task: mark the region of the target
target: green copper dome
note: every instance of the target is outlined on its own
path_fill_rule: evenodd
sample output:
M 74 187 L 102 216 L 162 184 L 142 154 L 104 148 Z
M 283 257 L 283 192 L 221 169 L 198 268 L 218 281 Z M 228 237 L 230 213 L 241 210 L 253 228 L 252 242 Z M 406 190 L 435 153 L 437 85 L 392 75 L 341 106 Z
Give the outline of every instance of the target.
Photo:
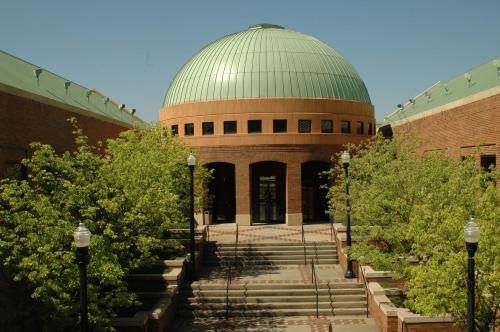
M 165 96 L 164 107 L 188 102 L 248 98 L 294 97 L 313 98 L 323 98 L 349 100 L 371 103 L 370 98 L 364 83 L 354 68 L 339 52 L 313 37 L 272 24 L 257 24 L 244 31 L 226 36 L 210 44 L 194 55 L 178 72 Z

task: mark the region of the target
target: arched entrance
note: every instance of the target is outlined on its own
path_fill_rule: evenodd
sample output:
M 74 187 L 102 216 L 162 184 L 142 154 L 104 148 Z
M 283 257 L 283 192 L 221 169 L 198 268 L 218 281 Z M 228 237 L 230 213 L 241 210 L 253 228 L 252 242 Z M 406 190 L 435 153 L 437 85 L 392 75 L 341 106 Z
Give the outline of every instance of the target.
M 212 223 L 235 222 L 235 208 L 236 204 L 235 185 L 235 165 L 230 163 L 220 162 L 216 162 L 205 165 L 209 170 L 213 169 L 212 178 L 208 184 L 208 193 L 211 200 Z
M 322 172 L 329 170 L 329 165 L 327 162 L 317 161 L 309 161 L 301 164 L 302 202 L 303 222 L 324 221 L 330 220 L 326 211 L 328 207 L 327 194 L 328 177 L 321 175 Z
M 278 162 L 267 161 L 265 162 L 258 162 L 250 165 L 251 183 L 251 203 L 252 209 L 251 214 L 253 223 L 285 223 L 286 193 L 286 164 Z

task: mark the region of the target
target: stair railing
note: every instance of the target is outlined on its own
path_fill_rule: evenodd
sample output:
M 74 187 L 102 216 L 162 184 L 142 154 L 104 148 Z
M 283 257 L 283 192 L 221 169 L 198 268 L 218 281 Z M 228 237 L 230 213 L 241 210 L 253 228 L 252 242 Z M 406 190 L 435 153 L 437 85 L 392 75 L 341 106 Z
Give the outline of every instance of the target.
M 229 264 L 228 273 L 227 272 L 226 291 L 226 320 L 229 319 L 229 288 L 232 281 L 232 264 Z M 235 240 L 234 259 L 234 264 L 236 268 L 237 260 L 237 250 L 238 246 L 239 230 L 238 224 L 236 224 Z
M 319 298 L 317 282 L 317 277 L 315 268 L 314 259 L 311 259 L 312 280 L 315 286 L 316 298 L 316 318 L 319 318 Z
M 229 318 L 229 288 L 231 281 L 231 264 L 229 264 L 229 267 L 227 275 L 226 290 L 226 320 L 230 319 Z
M 334 225 L 334 220 L 332 220 L 332 222 L 330 224 L 331 240 L 333 243 L 333 237 L 334 231 L 333 233 L 334 228 L 333 223 Z
M 303 247 L 304 264 L 305 265 L 307 265 L 307 260 L 306 247 L 305 240 L 304 227 L 302 223 L 301 227 L 301 231 Z
M 367 286 L 366 278 L 364 272 L 364 271 L 361 267 L 359 261 L 357 266 L 358 268 L 358 281 L 359 283 L 359 279 L 360 273 L 363 277 L 363 284 L 365 292 L 366 298 L 366 316 L 368 319 L 369 315 L 369 301 L 368 303 L 369 298 L 369 294 Z
M 235 268 L 238 260 L 237 252 L 238 250 L 239 229 L 238 224 L 236 224 L 235 244 L 234 253 L 234 262 Z

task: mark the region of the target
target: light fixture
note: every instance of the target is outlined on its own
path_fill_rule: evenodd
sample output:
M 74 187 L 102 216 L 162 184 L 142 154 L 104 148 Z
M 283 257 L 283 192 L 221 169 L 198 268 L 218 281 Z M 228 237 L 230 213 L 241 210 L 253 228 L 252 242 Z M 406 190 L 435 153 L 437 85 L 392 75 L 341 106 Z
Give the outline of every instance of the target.
M 189 155 L 187 159 L 188 166 L 195 166 L 196 162 L 196 159 L 194 155 L 193 154 L 189 154 Z
M 84 224 L 83 222 L 80 222 L 78 227 L 73 234 L 74 236 L 75 243 L 78 248 L 81 248 L 88 247 L 90 242 L 91 233 L 88 229 Z
M 480 229 L 478 224 L 476 223 L 474 218 L 470 218 L 469 222 L 464 226 L 464 236 L 466 243 L 478 243 L 480 238 Z
M 346 150 L 344 151 L 343 151 L 341 155 L 341 159 L 343 164 L 349 164 L 350 162 L 350 155 L 348 151 Z
M 464 226 L 464 237 L 466 244 L 466 248 L 468 253 L 467 268 L 467 316 L 466 314 L 467 330 L 469 332 L 476 332 L 475 323 L 475 301 L 476 303 L 475 294 L 475 264 L 474 255 L 478 248 L 478 244 L 480 237 L 480 232 L 479 225 L 475 222 L 474 218 L 470 218 L 469 222 Z

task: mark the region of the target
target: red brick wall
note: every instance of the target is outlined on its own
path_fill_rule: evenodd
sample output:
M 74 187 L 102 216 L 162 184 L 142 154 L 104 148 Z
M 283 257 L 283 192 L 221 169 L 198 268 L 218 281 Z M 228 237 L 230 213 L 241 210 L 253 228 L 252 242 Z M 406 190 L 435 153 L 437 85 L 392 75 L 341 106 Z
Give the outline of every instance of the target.
M 400 332 L 461 332 L 465 331 L 465 330 L 454 325 L 455 324 L 450 322 L 436 323 L 407 323 L 405 327 L 402 322 L 398 320 L 398 327 L 397 331 Z
M 378 305 L 373 301 L 373 296 L 370 292 L 367 298 L 368 302 L 370 313 L 372 317 L 375 321 L 377 325 L 381 328 L 383 332 L 396 332 L 398 329 L 398 321 L 397 316 L 393 317 L 387 317 Z
M 500 153 L 500 96 L 499 94 L 447 110 L 403 124 L 393 126 L 394 136 L 406 132 L 411 132 L 419 141 L 418 151 L 422 153 L 433 150 L 441 150 L 451 156 L 458 158 L 462 156 L 473 155 L 476 147 L 482 145 L 481 154 L 495 154 L 498 161 Z
M 67 110 L 3 92 L 0 92 L 0 179 L 4 173 L 9 161 L 19 161 L 31 152 L 29 146 L 30 142 L 38 141 L 52 145 L 58 153 L 76 149 L 71 125 L 66 119 L 73 117 L 77 119 L 79 127 L 83 129 L 85 135 L 89 137 L 89 142 L 94 145 L 99 141 L 104 141 L 108 138 L 117 137 L 120 132 L 129 129 L 129 127 L 88 116 L 81 115 Z

